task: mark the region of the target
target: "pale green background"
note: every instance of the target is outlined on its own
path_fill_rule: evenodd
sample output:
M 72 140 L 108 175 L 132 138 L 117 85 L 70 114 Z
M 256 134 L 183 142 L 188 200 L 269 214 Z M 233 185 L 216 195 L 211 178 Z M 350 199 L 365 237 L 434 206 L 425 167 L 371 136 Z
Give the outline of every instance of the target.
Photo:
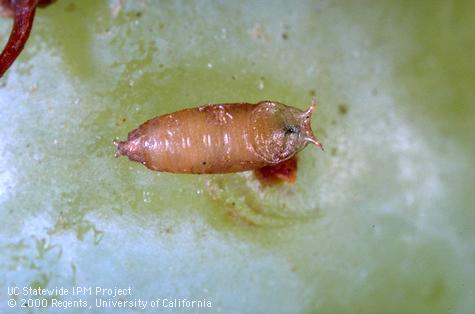
M 119 1 L 61 1 L 38 12 L 33 33 L 24 52 L 0 83 L 0 312 L 7 312 L 7 286 L 67 287 L 80 286 L 132 287 L 134 299 L 168 298 L 209 299 L 213 308 L 201 312 L 246 313 L 473 313 L 475 306 L 474 116 L 475 112 L 475 1 L 460 1 L 197 1 L 189 4 L 173 1 L 126 1 L 120 11 L 116 6 Z M 309 146 L 300 156 L 297 184 L 262 190 L 251 175 L 193 176 L 155 173 L 124 158 L 114 159 L 113 138 L 125 138 L 128 132 L 151 117 L 190 106 L 223 102 L 254 102 L 268 98 L 304 109 L 315 92 L 320 104 L 313 120 L 314 129 L 326 148 L 326 153 Z M 0 19 L 1 44 L 5 43 L 12 20 Z

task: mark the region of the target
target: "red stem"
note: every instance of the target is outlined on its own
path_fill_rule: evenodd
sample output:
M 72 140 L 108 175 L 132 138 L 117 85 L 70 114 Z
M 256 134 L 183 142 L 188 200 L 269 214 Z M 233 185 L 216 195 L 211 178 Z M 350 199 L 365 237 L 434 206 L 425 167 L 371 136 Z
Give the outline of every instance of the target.
M 9 39 L 0 56 L 0 78 L 6 72 L 21 52 L 23 49 L 30 34 L 35 14 L 36 7 L 38 3 L 38 0 L 12 0 L 12 5 L 14 13 L 14 21 L 11 33 Z

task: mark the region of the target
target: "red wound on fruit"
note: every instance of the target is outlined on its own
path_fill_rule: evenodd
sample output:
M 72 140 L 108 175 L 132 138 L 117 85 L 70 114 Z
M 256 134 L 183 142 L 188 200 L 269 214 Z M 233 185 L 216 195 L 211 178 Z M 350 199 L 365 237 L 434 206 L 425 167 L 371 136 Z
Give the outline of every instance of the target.
M 288 183 L 292 184 L 296 182 L 297 166 L 297 157 L 295 156 L 276 165 L 266 166 L 255 170 L 254 172 L 256 177 L 260 182 L 264 186 L 270 186 L 284 183 Z

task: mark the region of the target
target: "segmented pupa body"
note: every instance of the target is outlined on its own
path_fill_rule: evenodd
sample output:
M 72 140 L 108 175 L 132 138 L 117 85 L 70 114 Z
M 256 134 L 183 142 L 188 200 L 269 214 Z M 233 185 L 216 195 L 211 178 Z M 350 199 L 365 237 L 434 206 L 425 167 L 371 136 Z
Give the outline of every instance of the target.
M 116 156 L 125 155 L 131 160 L 139 162 L 152 170 L 164 172 L 202 174 L 238 172 L 257 169 L 267 166 L 276 165 L 292 157 L 310 142 L 324 149 L 313 133 L 311 127 L 311 116 L 315 108 L 316 102 L 314 98 L 310 107 L 304 111 L 273 101 L 262 101 L 256 104 L 242 103 L 214 104 L 185 109 L 148 120 L 130 133 L 127 140 L 115 142 L 117 146 Z

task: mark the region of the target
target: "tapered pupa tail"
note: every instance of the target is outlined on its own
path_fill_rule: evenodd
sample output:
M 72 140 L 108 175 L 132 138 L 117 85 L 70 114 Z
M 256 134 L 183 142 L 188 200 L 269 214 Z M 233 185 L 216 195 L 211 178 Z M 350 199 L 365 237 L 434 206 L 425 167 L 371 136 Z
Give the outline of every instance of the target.
M 126 156 L 131 160 L 143 163 L 145 162 L 144 149 L 141 136 L 140 135 L 140 131 L 137 129 L 129 133 L 128 139 L 124 141 L 114 140 L 113 143 L 116 147 L 115 157 Z
M 123 155 L 126 155 L 124 151 L 124 143 L 125 145 L 126 141 L 120 141 L 116 139 L 116 140 L 113 141 L 113 143 L 116 147 L 116 151 L 114 155 L 115 158 L 119 157 Z

